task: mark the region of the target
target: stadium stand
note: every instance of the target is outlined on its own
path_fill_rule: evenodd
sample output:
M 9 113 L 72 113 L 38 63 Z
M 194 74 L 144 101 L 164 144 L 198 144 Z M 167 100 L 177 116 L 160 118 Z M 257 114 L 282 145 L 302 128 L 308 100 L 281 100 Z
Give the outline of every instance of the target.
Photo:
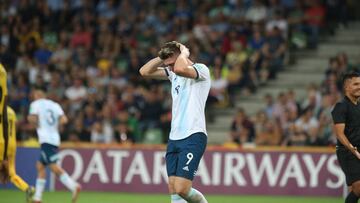
M 322 79 L 322 72 L 313 73 L 311 67 L 326 66 L 322 61 L 307 56 L 315 53 L 318 58 L 329 58 L 321 54 L 335 48 L 332 44 L 323 44 L 320 38 L 337 34 L 327 39 L 337 39 L 336 47 L 343 42 L 341 37 L 355 31 L 347 31 L 348 19 L 355 18 L 351 9 L 355 6 L 340 0 L 331 1 L 267 0 L 250 0 L 185 1 L 104 0 L 86 1 L 29 0 L 15 1 L 5 0 L 1 5 L 0 61 L 4 64 L 9 73 L 9 96 L 10 104 L 19 115 L 18 141 L 31 141 L 35 133 L 29 130 L 25 119 L 28 111 L 31 91 L 35 88 L 46 89 L 52 99 L 60 102 L 69 116 L 71 122 L 63 129 L 64 141 L 75 141 L 110 143 L 131 142 L 144 142 L 144 133 L 152 137 L 152 132 L 163 136 L 161 140 L 166 143 L 171 117 L 171 101 L 168 83 L 145 80 L 139 77 L 138 70 L 145 61 L 157 53 L 159 47 L 164 41 L 179 40 L 190 48 L 191 56 L 195 61 L 205 63 L 211 68 L 213 83 L 208 102 L 209 138 L 210 143 L 223 143 L 228 139 L 233 113 L 239 107 L 243 107 L 248 115 L 252 115 L 264 106 L 261 101 L 265 93 L 269 93 L 270 97 L 281 97 L 279 92 L 284 90 L 279 87 L 292 87 L 293 91 L 285 92 L 286 96 L 294 94 L 293 102 L 305 94 L 303 90 L 297 88 Z M 253 123 L 254 132 L 247 141 L 258 142 L 259 123 Z M 345 53 L 353 55 L 357 49 L 352 50 L 345 46 L 341 48 Z M 282 135 L 275 144 L 285 143 Z M 258 119 L 263 120 L 264 115 L 259 112 Z M 295 65 L 289 66 L 295 59 L 299 62 Z M 160 142 L 150 139 L 145 142 Z M 338 32 L 339 27 L 346 30 Z M 330 55 L 335 57 L 336 50 Z M 318 92 L 309 90 L 313 94 Z

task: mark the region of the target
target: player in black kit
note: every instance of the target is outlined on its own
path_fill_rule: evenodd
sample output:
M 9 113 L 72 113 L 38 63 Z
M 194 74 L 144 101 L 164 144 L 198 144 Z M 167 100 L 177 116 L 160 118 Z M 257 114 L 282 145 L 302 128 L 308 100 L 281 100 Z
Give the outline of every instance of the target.
M 360 94 L 360 73 L 351 72 L 344 75 L 343 80 L 344 99 L 341 102 L 337 103 L 332 112 L 332 116 L 333 118 L 335 131 L 338 139 L 337 144 L 336 151 L 339 163 L 346 177 L 346 182 L 350 189 L 350 192 L 346 198 L 344 203 L 357 203 L 360 196 L 360 154 L 358 150 L 360 146 L 360 100 L 359 102 Z

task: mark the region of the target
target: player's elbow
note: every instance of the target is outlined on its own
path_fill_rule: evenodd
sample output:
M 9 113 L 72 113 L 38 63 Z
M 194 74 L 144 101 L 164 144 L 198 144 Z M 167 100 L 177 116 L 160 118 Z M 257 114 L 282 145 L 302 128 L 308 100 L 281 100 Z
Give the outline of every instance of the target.
M 68 123 L 68 118 L 65 116 L 61 116 L 60 121 L 61 125 L 64 125 Z
M 144 66 L 140 68 L 139 72 L 141 76 L 148 76 L 149 74 L 149 73 Z

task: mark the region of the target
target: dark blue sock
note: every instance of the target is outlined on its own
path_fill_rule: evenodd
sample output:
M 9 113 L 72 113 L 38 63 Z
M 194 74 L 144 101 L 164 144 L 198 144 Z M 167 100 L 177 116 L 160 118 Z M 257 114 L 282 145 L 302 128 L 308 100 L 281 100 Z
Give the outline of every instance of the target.
M 346 198 L 345 201 L 345 203 L 357 203 L 359 198 L 357 195 L 354 194 L 356 193 L 350 192 Z

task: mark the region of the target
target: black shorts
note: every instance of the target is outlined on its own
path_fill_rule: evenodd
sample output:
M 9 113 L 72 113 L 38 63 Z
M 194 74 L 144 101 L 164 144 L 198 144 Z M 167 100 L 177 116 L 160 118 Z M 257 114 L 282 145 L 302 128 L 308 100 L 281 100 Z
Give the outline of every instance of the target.
M 348 186 L 351 186 L 352 184 L 353 183 L 359 180 L 360 180 L 360 161 L 352 152 L 347 149 L 343 147 L 338 147 L 336 150 L 337 157 L 340 165 L 346 177 L 346 182 Z

